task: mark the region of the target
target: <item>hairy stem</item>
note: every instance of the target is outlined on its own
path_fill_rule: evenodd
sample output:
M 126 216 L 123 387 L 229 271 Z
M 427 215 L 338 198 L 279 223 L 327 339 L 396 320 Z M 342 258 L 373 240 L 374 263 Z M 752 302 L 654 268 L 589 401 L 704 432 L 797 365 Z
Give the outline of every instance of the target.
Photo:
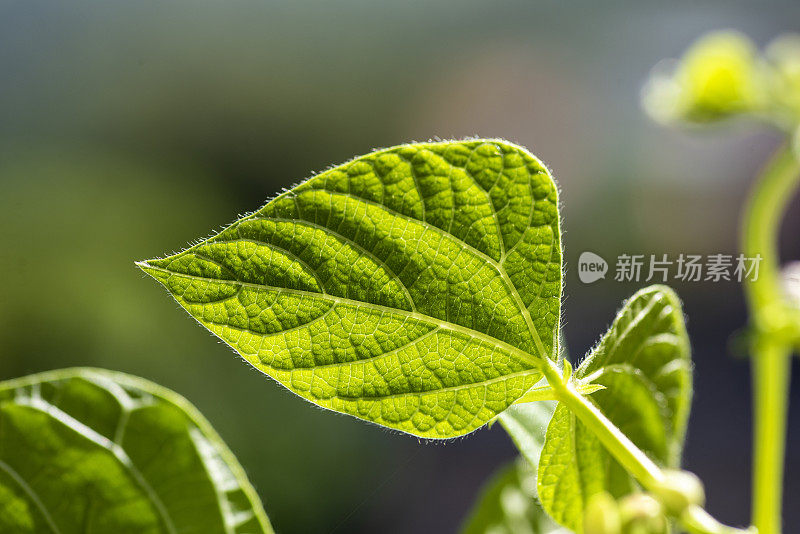
M 658 496 L 658 488 L 663 484 L 665 477 L 664 472 L 586 397 L 580 393 L 572 381 L 563 379 L 555 363 L 548 360 L 540 367 L 551 387 L 556 393 L 559 401 L 564 403 L 598 438 L 611 455 L 646 489 Z M 701 506 L 690 506 L 679 519 L 689 531 L 696 534 L 742 534 L 751 531 L 738 529 L 723 525 L 711 517 Z
M 549 370 L 544 373 L 550 385 L 554 389 L 559 400 L 565 404 L 600 440 L 622 466 L 646 487 L 650 487 L 660 482 L 663 478 L 660 468 L 600 411 L 597 407 L 578 391 L 575 385 L 571 380 L 567 381 L 563 380 L 554 364 L 550 363 Z
M 753 523 L 761 534 L 781 534 L 783 472 L 791 349 L 791 337 L 786 333 L 791 330 L 797 314 L 785 301 L 781 286 L 777 245 L 781 219 L 794 190 L 800 182 L 800 164 L 789 147 L 782 147 L 775 155 L 766 167 L 752 189 L 744 215 L 742 233 L 742 253 L 748 257 L 762 256 L 760 271 L 757 280 L 747 281 L 745 288 L 754 330 L 752 353 L 754 416 L 753 505 Z

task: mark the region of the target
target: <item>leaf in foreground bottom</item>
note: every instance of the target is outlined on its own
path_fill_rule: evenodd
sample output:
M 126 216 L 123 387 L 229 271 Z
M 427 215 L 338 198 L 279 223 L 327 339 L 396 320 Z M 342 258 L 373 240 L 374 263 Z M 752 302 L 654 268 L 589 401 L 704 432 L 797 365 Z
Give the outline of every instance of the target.
M 688 343 L 680 301 L 671 289 L 663 286 L 652 286 L 638 292 L 626 303 L 601 341 L 575 372 L 575 377 L 603 385 L 605 389 L 592 394 L 591 398 L 608 418 L 659 465 L 673 467 L 679 466 L 692 390 L 691 364 Z M 582 523 L 586 502 L 594 494 L 605 490 L 617 498 L 635 489 L 634 481 L 603 447 L 599 441 L 575 416 L 566 406 L 559 404 L 549 425 L 539 462 L 538 491 L 544 508 L 558 522 L 578 532 L 582 532 Z
M 463 527 L 460 534 L 568 534 L 566 530 L 558 527 L 543 510 L 536 495 L 536 472 L 524 458 L 519 457 L 515 461 L 501 469 L 489 482 L 482 491 Z
M 499 416 L 498 420 L 511 438 L 523 458 L 527 459 L 529 463 L 534 469 L 538 467 L 539 457 L 544 444 L 546 429 L 555 409 L 555 401 L 538 401 L 513 405 Z
M 269 534 L 273 532 L 256 494 L 232 454 L 198 411 L 179 395 L 147 381 L 119 373 L 95 369 L 64 369 L 0 383 L 0 532 L 69 534 L 89 532 L 151 534 L 201 533 L 206 534 Z
M 561 287 L 561 260 L 557 190 L 545 167 L 524 149 L 496 139 L 404 145 L 368 154 L 320 174 L 281 195 L 256 212 L 241 219 L 213 237 L 175 255 L 137 264 L 162 284 L 189 313 L 251 363 L 295 393 L 321 406 L 420 436 L 442 438 L 468 433 L 494 418 L 540 379 L 536 359 L 555 357 Z

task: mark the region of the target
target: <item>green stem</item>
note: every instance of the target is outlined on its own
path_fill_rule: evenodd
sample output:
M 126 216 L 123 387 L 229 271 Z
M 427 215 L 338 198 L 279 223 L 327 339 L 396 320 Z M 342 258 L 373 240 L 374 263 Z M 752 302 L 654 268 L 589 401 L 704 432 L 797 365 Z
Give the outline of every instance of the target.
M 563 381 L 554 363 L 549 366 L 543 366 L 544 374 L 551 386 L 556 392 L 558 399 L 566 405 L 600 440 L 603 444 L 622 466 L 646 487 L 652 487 L 662 481 L 663 476 L 659 467 L 643 452 L 620 430 L 590 401 L 578 391 L 572 381 Z
M 715 519 L 704 509 L 698 506 L 690 506 L 680 518 L 682 526 L 691 534 L 740 534 L 745 533 L 752 534 L 756 534 L 753 529 L 743 530 L 727 526 L 720 523 Z
M 564 403 L 586 427 L 590 429 L 614 458 L 648 490 L 657 497 L 659 487 L 664 483 L 665 477 L 664 472 L 586 397 L 579 392 L 575 384 L 568 376 L 562 377 L 555 363 L 549 360 L 540 367 L 551 388 L 555 391 L 559 401 Z M 691 532 L 698 534 L 742 534 L 750 531 L 737 529 L 720 524 L 699 506 L 690 506 L 680 519 Z
M 745 285 L 754 331 L 752 354 L 754 413 L 753 510 L 753 523 L 761 534 L 780 534 L 782 501 L 783 471 L 791 348 L 793 324 L 796 320 L 796 312 L 786 303 L 781 286 L 777 245 L 780 223 L 787 204 L 800 180 L 800 164 L 789 147 L 783 147 L 775 155 L 764 170 L 751 191 L 743 220 L 742 236 L 742 253 L 747 257 L 762 256 L 759 276 Z
M 781 530 L 782 493 L 787 411 L 787 403 L 791 355 L 785 345 L 765 340 L 753 347 L 752 359 L 754 406 L 753 508 L 753 523 L 761 534 L 779 534 Z
M 746 258 L 760 255 L 762 259 L 757 280 L 747 280 L 745 288 L 754 313 L 754 320 L 757 327 L 773 330 L 786 310 L 781 310 L 785 304 L 781 287 L 780 264 L 777 246 L 781 220 L 794 191 L 800 183 L 800 163 L 794 155 L 790 147 L 785 146 L 778 150 L 764 169 L 751 190 L 744 211 L 741 249 Z

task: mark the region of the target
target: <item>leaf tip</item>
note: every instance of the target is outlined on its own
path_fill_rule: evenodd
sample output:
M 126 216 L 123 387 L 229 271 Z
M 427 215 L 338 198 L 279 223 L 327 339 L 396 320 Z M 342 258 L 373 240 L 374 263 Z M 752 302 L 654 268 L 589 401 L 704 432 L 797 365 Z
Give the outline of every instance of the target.
M 154 268 L 150 265 L 148 260 L 141 260 L 137 261 L 134 261 L 134 265 L 142 271 L 148 274 L 151 274 L 152 269 Z
M 143 272 L 153 278 L 159 281 L 162 281 L 162 277 L 158 275 L 163 274 L 163 271 L 150 263 L 151 260 L 140 260 L 133 263 L 137 267 Z
M 682 309 L 681 299 L 675 290 L 670 286 L 662 284 L 653 284 L 637 291 L 629 300 L 634 300 L 645 295 L 659 293 L 668 300 L 678 309 Z

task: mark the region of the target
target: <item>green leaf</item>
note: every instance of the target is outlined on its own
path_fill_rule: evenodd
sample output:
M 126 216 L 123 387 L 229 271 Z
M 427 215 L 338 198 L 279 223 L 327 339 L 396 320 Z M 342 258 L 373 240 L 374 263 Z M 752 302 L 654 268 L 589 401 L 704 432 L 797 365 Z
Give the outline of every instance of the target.
M 483 489 L 461 531 L 462 534 L 548 534 L 567 533 L 564 529 L 559 528 L 547 515 L 541 507 L 536 495 L 536 472 L 525 459 L 519 458 L 500 470 Z
M 668 453 L 664 460 L 668 465 L 679 465 L 691 405 L 692 391 L 692 370 L 689 341 L 685 326 L 681 302 L 673 290 L 666 286 L 654 285 L 639 291 L 627 301 L 598 345 L 576 371 L 576 378 L 585 380 L 602 369 L 611 368 L 615 365 L 628 366 L 636 371 L 637 376 L 652 390 L 655 399 L 666 404 L 662 414 L 668 440 Z M 608 386 L 606 390 L 593 394 L 592 398 L 602 407 L 610 406 L 610 402 L 602 400 L 605 395 L 612 395 L 609 384 L 604 378 L 590 381 Z
M 591 398 L 608 418 L 659 465 L 673 467 L 679 466 L 692 392 L 689 346 L 680 302 L 672 290 L 663 286 L 652 286 L 638 292 L 625 304 L 607 333 L 575 372 L 575 380 L 602 384 L 606 388 L 592 394 Z M 538 491 L 545 509 L 559 523 L 581 533 L 585 505 L 592 495 L 605 490 L 617 498 L 635 490 L 635 482 L 607 452 L 596 437 L 582 424 L 566 406 L 559 404 L 548 427 L 539 465 Z
M 256 494 L 235 458 L 208 423 L 188 401 L 173 392 L 149 382 L 128 375 L 96 369 L 64 369 L 0 383 L 0 532 L 61 534 L 95 532 L 150 534 L 202 533 L 239 534 L 273 533 L 272 529 Z
M 137 264 L 162 284 L 188 312 L 260 370 L 304 398 L 320 406 L 423 437 L 444 438 L 469 433 L 497 416 L 541 378 L 536 365 L 544 358 L 556 358 L 561 285 L 561 260 L 557 190 L 546 168 L 524 149 L 496 139 L 404 145 L 372 153 L 321 173 L 280 196 L 212 237 L 178 254 Z

